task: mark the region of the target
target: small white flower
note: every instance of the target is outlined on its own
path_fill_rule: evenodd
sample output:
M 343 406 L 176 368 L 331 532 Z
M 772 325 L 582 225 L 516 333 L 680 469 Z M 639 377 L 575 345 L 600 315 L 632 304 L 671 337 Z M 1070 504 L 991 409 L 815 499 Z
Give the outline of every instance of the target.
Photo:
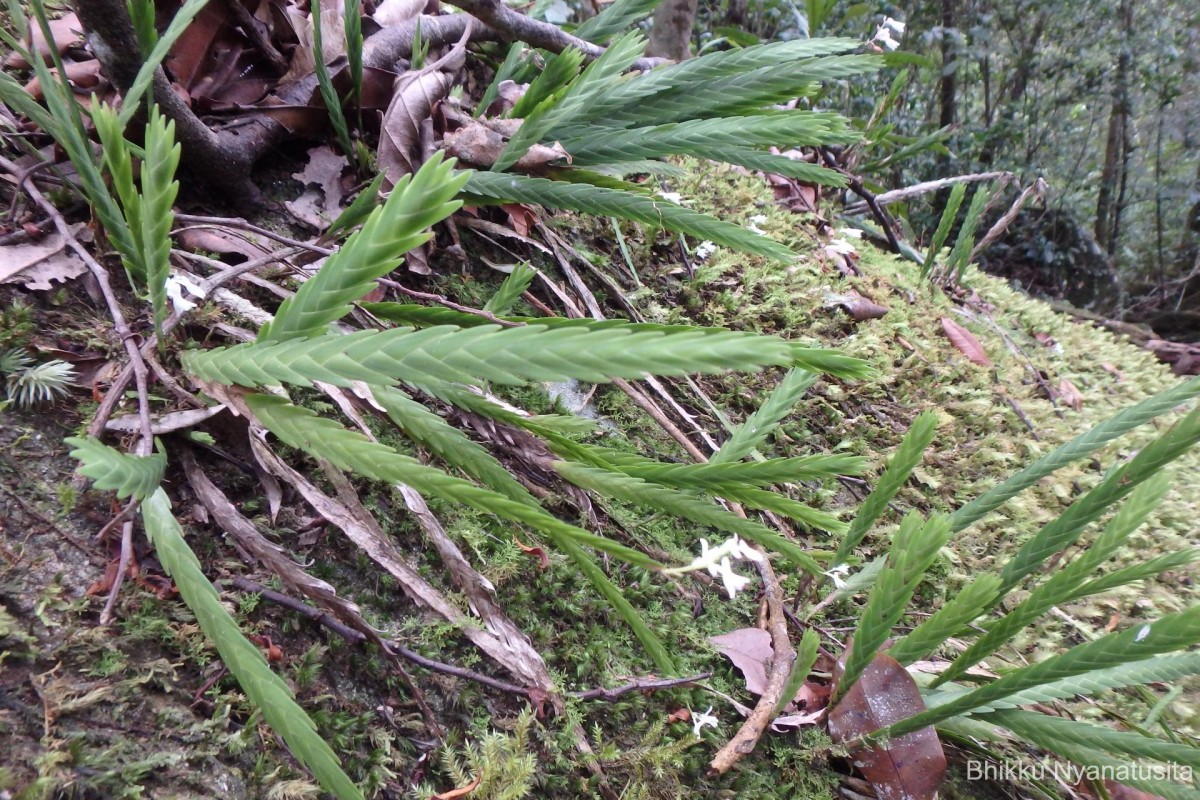
M 166 282 L 165 289 L 167 294 L 171 301 L 176 313 L 181 314 L 195 308 L 197 304 L 184 297 L 184 291 L 196 298 L 202 299 L 206 296 L 203 290 L 187 278 L 179 275 L 171 275 Z
M 658 192 L 660 197 L 670 202 L 677 204 L 682 204 L 682 197 L 680 193 L 676 192 Z
M 749 217 L 749 222 L 753 224 L 758 224 L 765 223 L 767 219 L 766 215 L 762 214 L 757 214 Z
M 1150 634 L 1151 630 L 1151 625 L 1144 625 L 1138 632 L 1136 636 L 1134 641 L 1140 643 Z
M 700 243 L 697 247 L 694 253 L 694 257 L 699 261 L 707 260 L 717 249 L 715 244 L 711 241 L 706 240 Z
M 830 241 L 824 248 L 827 253 L 833 255 L 848 255 L 857 254 L 854 245 L 844 239 L 836 238 Z
M 724 557 L 719 566 L 719 575 L 731 600 L 735 598 L 738 591 L 740 591 L 750 584 L 751 579 L 734 573 L 730 565 L 729 557 Z
M 889 51 L 893 51 L 899 48 L 899 42 L 892 38 L 890 33 L 886 28 L 881 28 L 876 33 L 872 40 L 875 43 Z
M 863 231 L 853 228 L 842 228 L 837 231 L 843 238 L 862 239 Z
M 887 16 L 877 30 L 872 38 L 875 43 L 890 51 L 896 50 L 901 44 L 892 36 L 902 36 L 905 29 L 905 24 Z
M 850 567 L 846 564 L 840 564 L 823 573 L 832 579 L 836 589 L 841 589 L 845 588 L 846 583 L 843 577 L 849 574 Z
M 698 714 L 693 714 L 692 718 L 694 731 L 694 734 L 699 738 L 702 728 L 708 726 L 716 728 L 719 722 L 718 718 L 712 714 L 713 706 L 709 706 L 705 712 Z

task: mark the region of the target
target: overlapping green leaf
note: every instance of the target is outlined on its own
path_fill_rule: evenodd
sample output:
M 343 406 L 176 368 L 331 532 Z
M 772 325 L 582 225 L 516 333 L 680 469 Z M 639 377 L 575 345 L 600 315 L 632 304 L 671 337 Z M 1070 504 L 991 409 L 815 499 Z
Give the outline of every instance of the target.
M 259 343 L 278 342 L 315 336 L 325 333 L 328 325 L 349 312 L 351 303 L 365 295 L 375 287 L 375 280 L 398 267 L 402 255 L 430 238 L 427 228 L 454 212 L 462 203 L 453 199 L 469 178 L 470 172 L 454 172 L 454 160 L 443 161 L 439 152 L 423 165 L 418 172 L 399 181 L 383 206 L 375 209 L 364 224 L 297 292 L 280 306 L 273 321 L 259 331 Z
M 663 0 L 613 0 L 597 14 L 582 22 L 575 30 L 575 35 L 585 40 L 600 44 L 604 43 L 608 38 L 629 28 L 652 13 Z
M 764 236 L 665 200 L 634 193 L 579 184 L 506 174 L 474 173 L 465 189 L 474 204 L 530 203 L 604 216 L 615 216 L 686 234 L 701 240 L 709 240 L 735 250 L 753 253 L 781 261 L 793 261 L 796 256 L 792 250 Z
M 96 489 L 115 491 L 120 499 L 131 496 L 142 501 L 161 484 L 166 466 L 166 455 L 160 452 L 147 456 L 136 456 L 122 453 L 93 439 L 78 437 L 68 437 L 63 441 L 74 449 L 69 454 L 82 463 L 78 470 L 81 474 L 94 480 Z
M 774 337 L 727 331 L 696 330 L 669 334 L 614 325 L 597 331 L 583 327 L 553 328 L 531 325 L 514 328 L 483 326 L 471 328 L 437 327 L 420 330 L 396 329 L 290 340 L 275 344 L 256 343 L 184 354 L 185 368 L 201 377 L 250 387 L 285 383 L 306 386 L 317 380 L 345 387 L 358 380 L 390 387 L 400 381 L 441 381 L 473 384 L 485 380 L 503 384 L 574 379 L 599 383 L 615 378 L 637 379 L 649 375 L 679 376 L 695 373 L 716 373 L 774 365 L 802 367 L 854 378 L 868 373 L 865 363 L 830 351 L 814 350 Z
M 796 369 L 787 372 L 762 404 L 739 426 L 732 431 L 728 439 L 712 457 L 709 463 L 726 463 L 742 460 L 761 447 L 766 440 L 778 427 L 780 423 L 791 411 L 819 376 L 814 373 Z
M 341 768 L 339 760 L 306 713 L 295 701 L 292 693 L 282 678 L 272 671 L 259 648 L 247 640 L 222 603 L 216 590 L 204 575 L 199 562 L 184 540 L 183 531 L 172 513 L 166 493 L 160 487 L 144 500 L 141 508 L 146 531 L 167 574 L 173 579 L 184 601 L 194 614 L 202 631 L 215 645 L 225 666 L 236 679 L 250 701 L 261 710 L 274 731 L 283 738 L 294 755 L 311 771 L 323 788 L 341 800 L 362 800 L 363 795 Z

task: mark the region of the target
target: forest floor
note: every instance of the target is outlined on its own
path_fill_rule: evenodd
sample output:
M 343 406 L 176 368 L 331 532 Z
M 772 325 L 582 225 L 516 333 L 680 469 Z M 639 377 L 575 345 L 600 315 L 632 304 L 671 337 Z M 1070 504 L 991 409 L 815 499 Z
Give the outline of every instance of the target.
M 880 371 L 878 379 L 851 384 L 830 379 L 815 385 L 777 436 L 776 455 L 842 453 L 866 456 L 874 466 L 864 480 L 805 485 L 801 500 L 836 513 L 855 508 L 917 414 L 936 410 L 940 434 L 863 551 L 870 557 L 907 509 L 952 510 L 1060 443 L 1178 380 L 1150 354 L 1103 330 L 1073 320 L 983 274 L 970 273 L 961 292 L 951 297 L 919 279 L 916 268 L 858 240 L 850 263 L 836 260 L 816 244 L 810 219 L 779 209 L 764 181 L 716 167 L 691 164 L 670 186 L 702 210 L 740 224 L 753 224 L 805 255 L 790 268 L 724 250 L 687 262 L 654 235 L 625 224 L 618 244 L 611 226 L 562 214 L 546 222 L 585 262 L 637 273 L 607 296 L 590 271 L 581 273 L 606 314 L 779 333 L 865 358 Z M 825 798 L 854 783 L 826 737 L 815 728 L 770 735 L 727 776 L 706 777 L 707 761 L 739 724 L 728 697 L 753 704 L 741 675 L 706 638 L 755 624 L 759 604 L 752 591 L 731 602 L 707 580 L 651 581 L 644 572 L 608 564 L 610 575 L 657 631 L 668 633 L 683 675 L 713 674 L 693 685 L 624 695 L 615 700 L 569 699 L 563 714 L 536 720 L 521 697 L 409 663 L 403 676 L 376 653 L 230 582 L 237 576 L 272 585 L 207 519 L 173 463 L 167 482 L 191 543 L 243 628 L 279 649 L 276 666 L 369 797 L 430 797 L 483 778 L 470 797 L 588 797 L 606 793 L 625 798 Z M 61 440 L 87 424 L 94 399 L 79 392 L 61 403 L 0 415 L 0 779 L 0 798 L 306 798 L 318 793 L 228 676 L 145 545 L 138 545 L 140 579 L 122 588 L 114 625 L 97 626 L 113 545 L 93 540 L 117 508 L 108 495 L 85 490 Z M 559 554 L 550 551 L 545 568 L 513 542 L 512 530 L 491 519 L 430 503 L 567 692 L 617 686 L 653 670 L 635 640 Z M 449 626 L 419 611 L 371 561 L 351 550 L 288 490 L 274 520 L 257 481 L 217 422 L 208 424 L 219 446 L 194 450 L 204 470 L 262 530 L 362 607 L 366 618 L 424 657 L 504 677 Z M 1149 425 L 1096 456 L 1068 467 L 968 530 L 946 549 L 914 604 L 917 614 L 935 610 L 973 574 L 991 568 L 1096 481 L 1117 454 L 1128 454 L 1155 433 Z M 1030 662 L 1133 620 L 1151 619 L 1196 602 L 1196 573 L 1172 572 L 1149 584 L 1066 606 L 1015 640 L 1005 657 Z M 38 294 L 0 286 L 1 336 L 11 345 L 89 352 L 113 346 L 97 340 L 94 320 L 102 314 L 77 282 Z M 678 443 L 622 392 L 606 385 L 591 393 L 581 412 L 600 420 L 596 441 L 667 460 L 687 458 Z M 700 429 L 719 440 L 724 432 L 717 410 L 735 424 L 758 406 L 778 375 L 666 382 Z M 1196 545 L 1195 515 L 1200 458 L 1193 452 L 1175 466 L 1175 489 L 1128 546 L 1141 558 Z M 463 231 L 467 262 L 434 262 L 435 274 L 409 285 L 478 308 L 503 277 L 483 261 L 513 261 L 495 243 Z M 603 534 L 650 544 L 686 563 L 697 532 L 614 504 L 605 506 Z M 363 485 L 359 494 L 431 582 L 454 594 L 414 523 L 385 491 Z M 843 644 L 854 622 L 847 605 L 834 603 L 810 621 Z M 946 318 L 972 331 L 992 364 L 980 367 L 946 336 Z M 571 395 L 554 400 L 540 388 L 508 395 L 530 412 L 567 411 Z M 1184 692 L 1164 712 L 1172 726 L 1200 728 L 1195 693 Z M 889 309 L 884 317 L 856 322 L 843 309 L 863 298 Z M 679 709 L 698 713 L 711 705 L 720 722 L 697 737 Z M 964 783 L 959 770 L 942 796 L 977 797 L 994 788 Z M 539 249 L 505 242 L 553 276 L 559 265 Z M 967 752 L 950 747 L 951 764 L 961 766 Z M 582 740 L 599 770 L 585 769 Z M 785 576 L 782 588 L 796 592 L 798 576 Z M 280 196 L 303 189 L 284 180 Z M 807 545 L 826 546 L 817 532 Z

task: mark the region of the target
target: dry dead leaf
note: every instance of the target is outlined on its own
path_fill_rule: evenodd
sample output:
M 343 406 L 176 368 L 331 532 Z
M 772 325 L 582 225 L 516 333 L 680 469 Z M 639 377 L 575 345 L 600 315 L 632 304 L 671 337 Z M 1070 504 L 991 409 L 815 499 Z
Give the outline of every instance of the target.
M 472 166 L 483 168 L 492 167 L 507 145 L 507 136 L 493 124 L 469 119 L 463 126 L 444 137 L 443 146 L 449 154 Z M 514 169 L 521 172 L 538 173 L 554 162 L 570 162 L 570 156 L 558 142 L 551 145 L 534 144 L 516 163 Z
M 434 104 L 446 97 L 455 81 L 450 73 L 436 70 L 423 70 L 418 74 L 402 78 L 390 104 L 383 115 L 377 159 L 379 168 L 385 173 L 384 191 L 388 191 L 404 176 L 415 172 L 423 160 L 421 149 L 421 128 L 430 119 Z
M 62 54 L 73 48 L 79 47 L 84 43 L 83 30 L 76 13 L 72 12 L 49 22 L 49 27 L 57 52 Z M 52 53 L 51 48 L 43 35 L 39 25 L 34 24 L 29 26 L 30 40 L 26 42 L 30 52 L 39 54 L 49 64 Z M 32 66 L 26 59 L 15 52 L 8 54 L 2 65 L 7 68 L 26 69 Z
M 284 205 L 298 220 L 324 232 L 340 212 L 345 192 L 342 180 L 343 172 L 349 164 L 347 157 L 336 153 L 327 144 L 310 149 L 308 162 L 303 170 L 291 176 L 307 186 L 304 192 L 297 200 L 285 201 Z M 308 188 L 315 183 L 318 189 Z
M 942 317 L 941 322 L 944 330 L 951 343 L 973 363 L 985 367 L 991 366 L 992 363 L 982 345 L 971 332 L 948 317 Z
M 477 788 L 481 782 L 483 773 L 482 769 L 468 785 L 434 795 L 434 800 L 455 800 L 467 796 Z
M 526 554 L 538 560 L 539 564 L 539 571 L 547 568 L 550 564 L 549 559 L 543 548 L 536 546 L 530 546 L 523 543 L 518 537 L 514 535 L 513 540 L 520 550 Z
M 207 408 L 187 410 L 162 414 L 151 418 L 151 431 L 155 436 L 193 427 L 226 410 L 224 404 Z M 129 433 L 140 432 L 140 415 L 126 415 L 110 419 L 105 425 L 106 430 Z
M 874 302 L 864 297 L 857 292 L 853 291 L 843 294 L 830 293 L 825 296 L 825 308 L 840 308 L 857 322 L 881 318 L 888 313 L 889 308 Z
M 53 281 L 65 282 L 81 275 L 87 270 L 86 265 L 72 252 L 66 250 L 66 241 L 59 233 L 52 233 L 40 241 L 0 247 L 0 283 L 20 283 L 30 290 L 48 290 L 53 288 Z
M 1077 388 L 1068 380 L 1064 378 L 1060 382 L 1058 387 L 1059 391 L 1059 399 L 1069 407 L 1077 411 L 1082 411 L 1084 398 Z
M 678 722 L 690 722 L 691 718 L 691 713 L 689 708 L 685 707 L 680 707 L 669 713 L 666 719 L 667 724 L 672 724 Z
M 718 636 L 710 637 L 709 641 L 723 654 L 728 657 L 744 676 L 747 690 L 757 695 L 761 695 L 767 684 L 766 665 L 774 655 L 770 635 L 767 631 L 757 628 L 743 628 Z
M 878 655 L 867 667 L 858 681 L 830 712 L 828 726 L 831 738 L 836 742 L 848 742 L 926 710 L 916 683 L 903 666 L 887 655 Z M 853 763 L 872 784 L 879 800 L 935 800 L 948 764 L 934 728 L 928 727 L 890 740 L 885 744 L 858 748 L 851 751 Z
M 270 251 L 264 244 L 260 244 L 258 237 L 246 232 L 208 227 L 184 228 L 174 234 L 180 248 L 195 252 L 200 251 L 221 256 L 235 256 L 223 259 L 227 263 L 236 264 L 265 257 Z

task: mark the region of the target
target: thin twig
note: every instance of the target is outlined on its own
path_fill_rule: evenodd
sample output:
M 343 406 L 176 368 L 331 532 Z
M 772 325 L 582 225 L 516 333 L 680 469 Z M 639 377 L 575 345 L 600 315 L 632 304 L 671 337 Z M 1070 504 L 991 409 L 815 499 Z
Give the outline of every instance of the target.
M 904 252 L 894 230 L 894 222 L 878 202 L 876 196 L 864 187 L 861 178 L 853 174 L 840 165 L 833 153 L 827 148 L 820 148 L 820 154 L 828 167 L 840 173 L 846 177 L 849 188 L 866 202 L 871 211 L 873 216 L 883 229 L 893 252 L 900 255 Z
M 309 242 L 303 242 L 287 236 L 253 224 L 241 218 L 182 214 L 177 213 L 175 217 L 176 221 L 188 227 L 176 229 L 173 233 L 178 233 L 184 230 L 197 229 L 214 229 L 229 228 L 253 233 L 289 246 L 306 250 L 325 256 L 331 255 L 334 251 Z
M 378 279 L 380 284 L 396 290 L 409 297 L 435 303 L 456 311 L 477 316 L 494 324 L 504 327 L 520 327 L 526 324 L 503 319 L 488 311 L 471 307 L 454 302 L 442 295 L 415 290 L 389 279 Z
M 939 190 L 957 183 L 966 183 L 987 181 L 1002 178 L 1011 177 L 1013 173 L 1004 171 L 994 171 L 983 173 L 963 175 L 924 182 L 876 195 L 875 200 L 879 205 L 883 206 Z M 850 205 L 845 208 L 845 213 L 851 215 L 860 214 L 867 210 L 867 206 L 865 202 Z
M 767 608 L 767 619 L 773 650 L 768 681 L 758 702 L 737 733 L 714 757 L 709 764 L 710 773 L 723 774 L 736 764 L 741 758 L 751 752 L 774 718 L 790 676 L 796 656 L 788 636 L 787 621 L 784 611 L 782 591 L 777 578 L 765 555 L 757 564 L 763 583 L 763 593 Z

